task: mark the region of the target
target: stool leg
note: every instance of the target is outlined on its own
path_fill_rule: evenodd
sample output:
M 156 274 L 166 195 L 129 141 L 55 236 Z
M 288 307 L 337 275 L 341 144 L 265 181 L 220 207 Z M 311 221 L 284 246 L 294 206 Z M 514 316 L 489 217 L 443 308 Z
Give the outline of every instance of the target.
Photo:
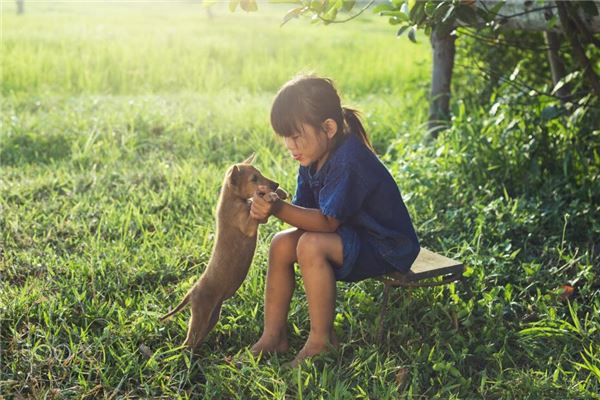
M 386 310 L 389 298 L 389 294 L 391 289 L 391 285 L 384 283 L 384 289 L 382 303 L 379 314 L 378 319 L 377 339 L 380 344 L 383 342 L 384 334 L 384 317 Z
M 471 289 L 470 284 L 467 277 L 466 277 L 461 274 L 460 279 L 462 285 L 468 297 L 467 301 L 468 300 L 474 297 L 474 295 Z

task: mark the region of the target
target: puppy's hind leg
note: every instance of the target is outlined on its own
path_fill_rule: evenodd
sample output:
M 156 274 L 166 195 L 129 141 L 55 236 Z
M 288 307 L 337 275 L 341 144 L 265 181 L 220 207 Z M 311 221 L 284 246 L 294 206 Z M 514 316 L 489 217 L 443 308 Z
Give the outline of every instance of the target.
M 191 307 L 191 317 L 189 322 L 187 336 L 183 345 L 193 349 L 199 346 L 215 324 L 211 324 L 213 317 L 213 313 L 220 304 L 221 303 L 215 304 L 215 300 L 210 298 L 209 296 L 193 293 L 190 299 Z
M 222 302 L 216 306 L 212 313 L 210 323 L 209 321 L 209 326 L 208 330 L 210 333 L 218 321 L 219 319 L 221 310 Z

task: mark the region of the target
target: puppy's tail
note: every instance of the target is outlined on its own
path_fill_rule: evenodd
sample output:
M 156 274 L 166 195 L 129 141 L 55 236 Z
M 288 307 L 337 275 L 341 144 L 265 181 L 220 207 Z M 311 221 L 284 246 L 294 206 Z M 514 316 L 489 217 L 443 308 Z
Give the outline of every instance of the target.
M 180 311 L 189 303 L 190 299 L 190 292 L 188 292 L 181 302 L 171 311 L 167 314 L 159 318 L 159 322 L 160 320 L 161 322 L 174 315 Z

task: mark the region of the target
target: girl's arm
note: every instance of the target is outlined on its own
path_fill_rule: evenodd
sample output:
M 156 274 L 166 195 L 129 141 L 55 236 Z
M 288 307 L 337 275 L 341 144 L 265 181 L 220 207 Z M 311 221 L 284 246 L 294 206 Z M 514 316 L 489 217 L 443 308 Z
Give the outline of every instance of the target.
M 319 209 L 315 209 L 305 208 L 287 203 L 281 200 L 271 203 L 268 202 L 259 196 L 254 196 L 251 209 L 251 217 L 258 219 L 263 219 L 271 215 L 273 215 L 285 222 L 300 229 L 311 232 L 323 232 L 328 233 L 335 232 L 342 222 L 334 218 L 323 215 Z
M 324 232 L 326 233 L 335 232 L 341 223 L 342 222 L 332 217 L 326 216 L 318 209 L 305 208 L 287 203 L 279 199 L 273 206 L 271 210 L 273 215 L 285 222 L 300 229 L 311 232 Z

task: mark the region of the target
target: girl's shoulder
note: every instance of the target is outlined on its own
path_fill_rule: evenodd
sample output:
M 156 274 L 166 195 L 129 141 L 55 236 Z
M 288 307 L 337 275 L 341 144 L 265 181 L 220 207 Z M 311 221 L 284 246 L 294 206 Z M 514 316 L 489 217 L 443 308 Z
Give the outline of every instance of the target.
M 357 160 L 374 155 L 357 136 L 351 134 L 346 137 L 333 154 L 332 159 L 335 163 L 342 164 L 346 163 L 353 164 Z
M 386 168 L 372 151 L 359 142 L 360 146 L 346 146 L 338 148 L 340 151 L 330 158 L 327 166 L 320 177 L 321 182 L 336 185 L 343 182 L 352 185 L 356 187 L 369 188 L 379 185 L 382 181 L 386 181 L 389 174 Z
M 346 168 L 357 171 L 363 171 L 372 172 L 380 169 L 385 168 L 376 154 L 363 143 L 361 139 L 354 135 L 349 135 L 340 146 L 334 154 L 332 158 L 332 164 L 336 164 L 339 168 Z

